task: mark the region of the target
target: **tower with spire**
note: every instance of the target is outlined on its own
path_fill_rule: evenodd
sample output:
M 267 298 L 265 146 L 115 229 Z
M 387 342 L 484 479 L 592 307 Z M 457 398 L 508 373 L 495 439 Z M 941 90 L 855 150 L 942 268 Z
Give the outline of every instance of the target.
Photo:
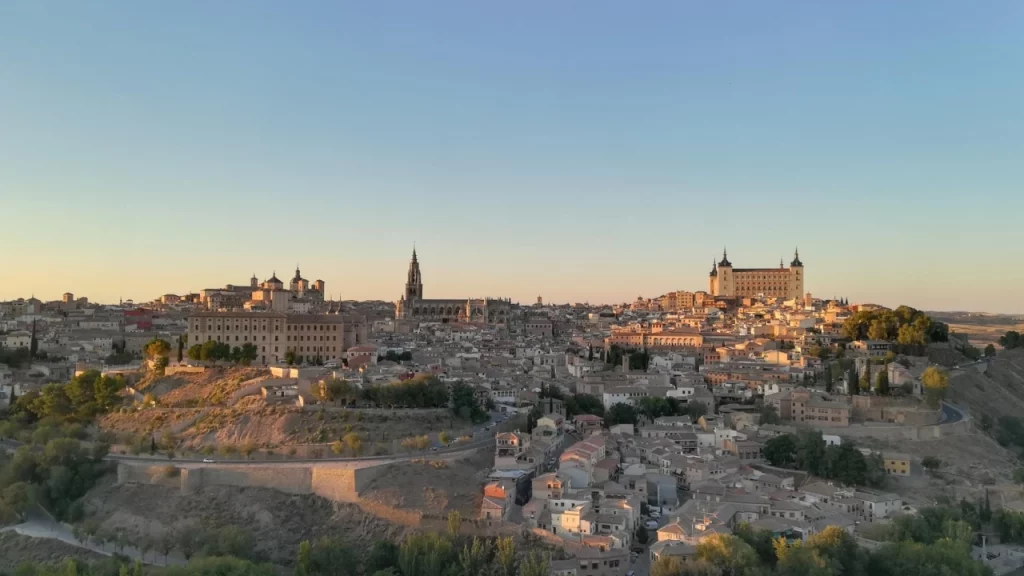
M 407 302 L 414 300 L 418 300 L 423 298 L 423 287 L 420 269 L 415 247 L 414 247 L 411 260 L 409 265 L 405 289 L 404 300 Z

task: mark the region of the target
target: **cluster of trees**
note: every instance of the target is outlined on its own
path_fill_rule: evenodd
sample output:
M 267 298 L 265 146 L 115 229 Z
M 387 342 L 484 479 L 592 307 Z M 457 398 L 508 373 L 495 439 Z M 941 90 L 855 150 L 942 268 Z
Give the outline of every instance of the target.
M 1024 347 L 1024 337 L 1018 331 L 1007 331 L 1004 335 L 999 338 L 998 343 L 1005 349 L 1012 349 L 1022 347 Z M 986 356 L 987 354 L 988 349 L 986 347 Z M 994 345 L 993 348 L 993 355 L 994 353 Z
M 46 384 L 40 391 L 30 391 L 15 399 L 9 413 L 12 420 L 23 425 L 33 423 L 45 419 L 52 419 L 57 423 L 72 421 L 86 421 L 113 408 L 122 402 L 117 393 L 125 387 L 120 377 L 103 376 L 99 371 L 89 369 L 65 384 L 55 383 Z
M 848 485 L 865 485 L 879 487 L 884 486 L 885 474 L 880 456 L 865 457 L 855 446 L 853 442 L 846 440 L 839 446 L 827 446 L 820 431 L 812 430 L 802 430 L 797 435 L 785 434 L 768 440 L 763 449 L 764 458 L 774 466 L 798 469 L 820 477 L 837 480 Z
M 390 349 L 386 354 L 378 357 L 378 361 L 389 361 L 397 363 L 412 360 L 412 353 L 409 351 L 405 351 L 398 353 Z
M 1014 447 L 1019 451 L 1024 450 L 1024 420 L 1018 417 L 1010 416 L 1003 416 L 998 418 L 993 435 L 997 442 L 1004 447 Z M 980 424 L 983 430 L 990 431 L 992 428 L 992 422 L 991 417 L 986 414 L 982 416 Z
M 973 535 L 980 525 L 980 508 L 964 501 L 965 511 L 957 508 L 924 508 L 920 515 L 899 517 L 888 526 L 883 545 L 871 550 L 861 547 L 853 536 L 838 527 L 830 526 L 801 542 L 772 537 L 771 532 L 753 529 L 747 524 L 738 525 L 734 535 L 716 535 L 703 539 L 697 546 L 696 558 L 684 564 L 675 558 L 662 558 L 651 567 L 650 576 L 932 576 L 936 574 L 953 574 L 969 576 L 983 576 L 992 572 L 971 557 Z
M 460 534 L 461 517 L 454 513 L 449 516 L 447 533 L 418 533 L 409 535 L 401 544 L 380 540 L 365 552 L 338 538 L 328 537 L 299 543 L 294 566 L 294 576 L 480 576 L 548 576 L 549 555 L 518 550 L 514 537 L 496 538 L 469 538 Z M 138 548 L 168 555 L 173 549 L 178 551 L 188 560 L 185 565 L 160 568 L 160 573 L 166 576 L 278 576 L 281 571 L 266 563 L 253 551 L 252 533 L 232 526 L 212 531 L 190 526 L 180 530 L 170 531 L 158 539 L 134 544 Z M 90 564 L 71 560 L 58 564 L 24 564 L 17 569 L 17 576 L 142 576 L 143 568 L 140 564 L 130 564 L 122 556 Z M 84 536 L 91 540 L 112 538 L 114 542 L 128 543 L 122 536 L 88 533 Z
M 196 344 L 188 348 L 186 355 L 192 361 L 229 361 L 239 364 L 248 365 L 255 361 L 258 355 L 258 347 L 252 343 L 245 343 L 241 346 L 232 347 L 227 343 L 208 341 L 202 344 Z
M 381 407 L 401 408 L 450 408 L 455 416 L 475 422 L 481 422 L 487 420 L 487 415 L 478 404 L 472 387 L 460 381 L 449 386 L 434 376 L 420 375 L 404 382 L 363 388 L 351 384 L 345 380 L 333 379 L 322 382 L 317 392 L 322 402 L 329 402 L 347 406 L 361 401 Z
M 897 343 L 906 352 L 920 352 L 927 343 L 934 342 L 943 342 L 948 341 L 949 330 L 947 325 L 933 320 L 923 312 L 907 306 L 901 306 L 894 310 L 886 310 L 858 311 L 846 320 L 843 327 L 843 336 L 852 340 L 883 340 Z
M 593 395 L 587 394 L 574 394 L 564 399 L 564 404 L 568 418 L 582 414 L 589 414 L 603 417 L 605 413 L 605 409 L 602 400 Z
M 76 440 L 69 438 L 55 438 L 46 443 L 42 450 L 35 450 L 30 446 L 22 446 L 12 455 L 0 454 L 0 523 L 15 520 L 29 506 L 36 502 L 48 509 L 60 520 L 79 521 L 83 514 L 83 506 L 80 499 L 95 483 L 98 478 L 109 471 L 109 466 L 103 460 L 108 448 L 106 444 L 95 444 L 88 449 Z
M 5 364 L 13 368 L 21 368 L 29 364 L 33 358 L 29 348 L 24 347 L 13 349 L 0 345 L 0 364 Z
M 629 356 L 629 366 L 631 370 L 641 370 L 646 371 L 649 365 L 651 357 L 647 351 L 631 349 L 625 349 L 617 345 L 612 345 L 605 357 L 605 362 L 613 366 L 620 366 L 624 356 Z

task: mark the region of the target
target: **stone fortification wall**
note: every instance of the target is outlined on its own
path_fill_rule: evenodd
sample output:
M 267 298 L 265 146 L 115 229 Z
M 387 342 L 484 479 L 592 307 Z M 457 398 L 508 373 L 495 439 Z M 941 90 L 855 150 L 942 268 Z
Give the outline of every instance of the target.
M 190 467 L 186 466 L 175 467 L 173 475 L 168 475 L 168 465 L 153 465 L 149 463 L 120 462 L 118 466 L 118 483 L 161 484 L 180 488 L 184 492 L 193 492 L 205 486 L 229 486 L 269 488 L 292 494 L 316 494 L 337 502 L 357 502 L 360 494 L 374 478 L 388 470 L 388 465 L 343 466 L 317 463 L 286 465 L 236 465 L 222 464 Z

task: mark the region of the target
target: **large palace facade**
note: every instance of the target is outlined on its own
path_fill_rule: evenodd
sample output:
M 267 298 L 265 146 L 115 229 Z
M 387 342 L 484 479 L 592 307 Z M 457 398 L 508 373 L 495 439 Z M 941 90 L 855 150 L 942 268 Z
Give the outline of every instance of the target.
M 409 268 L 404 293 L 396 304 L 396 318 L 429 322 L 469 322 L 489 324 L 506 324 L 510 319 L 512 305 L 510 299 L 494 299 L 490 298 L 476 299 L 424 299 L 422 278 L 416 252 L 414 248 Z
M 804 294 L 804 268 L 797 249 L 789 267 L 785 269 L 781 260 L 778 268 L 733 268 L 724 250 L 722 260 L 713 266 L 709 276 L 709 293 L 714 296 L 733 297 L 755 297 L 760 296 L 789 299 L 801 298 Z

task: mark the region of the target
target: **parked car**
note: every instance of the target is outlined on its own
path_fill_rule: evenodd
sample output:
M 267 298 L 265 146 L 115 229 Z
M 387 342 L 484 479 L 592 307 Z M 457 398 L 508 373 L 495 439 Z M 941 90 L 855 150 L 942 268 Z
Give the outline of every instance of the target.
M 215 463 L 215 460 L 214 460 L 210 458 L 205 458 L 201 461 L 204 463 Z
M 650 520 L 645 523 L 645 527 L 649 529 L 657 529 L 658 527 L 658 522 L 654 520 Z

